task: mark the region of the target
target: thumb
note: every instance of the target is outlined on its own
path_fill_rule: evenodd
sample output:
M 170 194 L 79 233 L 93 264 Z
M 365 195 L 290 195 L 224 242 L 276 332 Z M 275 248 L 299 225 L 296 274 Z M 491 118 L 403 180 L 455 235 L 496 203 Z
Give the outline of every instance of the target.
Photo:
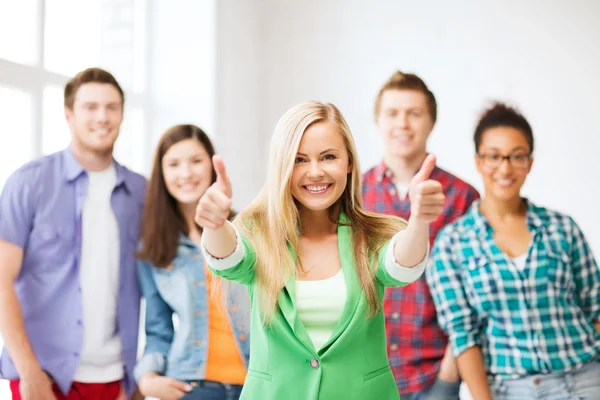
M 435 167 L 436 163 L 436 158 L 433 154 L 429 154 L 424 161 L 420 169 L 417 173 L 413 178 L 413 183 L 419 183 L 428 180 Z
M 229 197 L 231 197 L 232 193 L 231 183 L 227 174 L 224 162 L 220 155 L 214 155 L 212 159 L 213 163 L 213 167 L 214 167 L 217 178 L 216 182 L 221 185 L 225 193 Z

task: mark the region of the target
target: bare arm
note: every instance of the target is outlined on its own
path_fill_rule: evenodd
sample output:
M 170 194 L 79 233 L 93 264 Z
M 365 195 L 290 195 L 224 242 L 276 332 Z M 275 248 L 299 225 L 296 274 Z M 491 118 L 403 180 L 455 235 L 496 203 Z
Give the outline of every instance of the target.
M 600 332 L 600 321 L 596 321 L 595 323 L 594 321 L 594 326 L 597 332 Z
M 468 387 L 471 395 L 474 399 L 483 400 L 493 400 L 487 379 L 486 371 L 481 350 L 479 346 L 473 346 L 458 356 L 457 361 L 458 369 L 461 377 Z
M 419 171 L 413 178 L 410 186 L 409 193 L 411 204 L 411 215 L 407 226 L 405 230 L 400 232 L 398 239 L 395 244 L 394 253 L 397 263 L 405 267 L 413 267 L 419 265 L 423 260 L 427 253 L 429 245 L 429 224 L 437 219 L 443 208 L 445 200 L 441 184 L 429 178 L 435 167 L 436 160 L 434 155 L 428 155 Z
M 423 260 L 427 252 L 429 244 L 429 224 L 416 221 L 412 218 L 405 230 L 401 231 L 395 243 L 394 252 L 396 262 L 401 265 L 409 268 L 420 264 Z
M 14 287 L 14 283 L 18 276 L 21 269 L 23 258 L 23 249 L 11 243 L 0 239 L 0 333 L 4 340 L 6 348 L 13 361 L 21 379 L 20 387 L 21 397 L 24 400 L 41 398 L 46 399 L 55 399 L 52 390 L 52 383 L 50 379 L 42 369 L 36 357 L 26 332 L 21 308 Z
M 0 239 L 0 332 L 4 340 L 7 350 L 14 362 L 17 370 L 21 376 L 27 376 L 32 372 L 41 371 L 41 368 L 35 355 L 26 333 L 21 308 L 13 285 L 21 269 L 23 257 L 23 249 Z
M 209 254 L 216 258 L 224 258 L 232 254 L 236 248 L 237 241 L 235 232 L 231 226 L 227 223 L 216 229 L 204 229 L 203 236 L 204 245 Z

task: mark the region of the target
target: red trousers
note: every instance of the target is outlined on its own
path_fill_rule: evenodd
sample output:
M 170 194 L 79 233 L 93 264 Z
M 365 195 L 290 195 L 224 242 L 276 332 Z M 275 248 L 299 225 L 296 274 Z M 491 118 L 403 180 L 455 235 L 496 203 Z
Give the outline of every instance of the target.
M 105 383 L 85 383 L 73 382 L 68 394 L 66 396 L 62 393 L 57 385 L 53 383 L 53 390 L 57 400 L 115 400 L 119 396 L 121 389 L 121 384 L 120 380 L 115 382 Z M 10 380 L 10 387 L 12 394 L 12 400 L 22 400 L 19 388 L 19 380 Z

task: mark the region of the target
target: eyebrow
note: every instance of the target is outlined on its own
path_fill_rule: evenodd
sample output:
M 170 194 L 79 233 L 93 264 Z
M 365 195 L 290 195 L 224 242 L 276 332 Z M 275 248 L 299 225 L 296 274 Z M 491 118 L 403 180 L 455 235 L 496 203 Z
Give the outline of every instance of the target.
M 513 149 L 509 151 L 512 152 L 520 150 L 528 151 L 529 150 L 525 147 L 523 146 L 519 146 L 514 148 Z M 495 147 L 488 147 L 489 150 L 501 151 L 499 150 L 502 150 Z
M 89 101 L 83 103 L 84 106 L 93 105 L 100 105 L 102 104 L 96 101 Z M 112 106 L 118 106 L 122 104 L 123 103 L 117 102 L 110 102 L 103 105 Z
M 329 152 L 336 151 L 340 151 L 334 148 L 330 148 L 330 149 L 325 150 L 319 153 L 319 155 L 322 155 Z M 308 155 L 303 153 L 298 152 L 297 155 L 308 157 Z
M 425 107 L 421 106 L 412 106 L 404 108 L 402 107 L 390 106 L 389 106 L 382 108 L 385 110 L 392 110 L 397 111 L 395 110 L 400 110 L 404 109 L 408 111 L 424 111 L 425 109 Z

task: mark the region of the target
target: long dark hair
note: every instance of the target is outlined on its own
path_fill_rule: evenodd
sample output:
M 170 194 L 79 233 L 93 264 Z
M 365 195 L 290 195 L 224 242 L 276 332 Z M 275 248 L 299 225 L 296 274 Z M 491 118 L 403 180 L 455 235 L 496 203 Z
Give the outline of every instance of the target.
M 190 139 L 195 139 L 203 146 L 211 159 L 215 152 L 213 145 L 206 133 L 198 127 L 193 125 L 177 125 L 167 130 L 160 139 L 155 152 L 151 176 L 147 187 L 141 233 L 142 247 L 136 257 L 152 262 L 155 267 L 167 267 L 176 256 L 179 243 L 179 233 L 189 235 L 190 229 L 179 208 L 177 200 L 171 195 L 167 189 L 164 179 L 162 164 L 163 157 L 170 147 L 183 140 Z M 211 176 L 211 184 L 216 181 L 216 174 L 213 168 Z

